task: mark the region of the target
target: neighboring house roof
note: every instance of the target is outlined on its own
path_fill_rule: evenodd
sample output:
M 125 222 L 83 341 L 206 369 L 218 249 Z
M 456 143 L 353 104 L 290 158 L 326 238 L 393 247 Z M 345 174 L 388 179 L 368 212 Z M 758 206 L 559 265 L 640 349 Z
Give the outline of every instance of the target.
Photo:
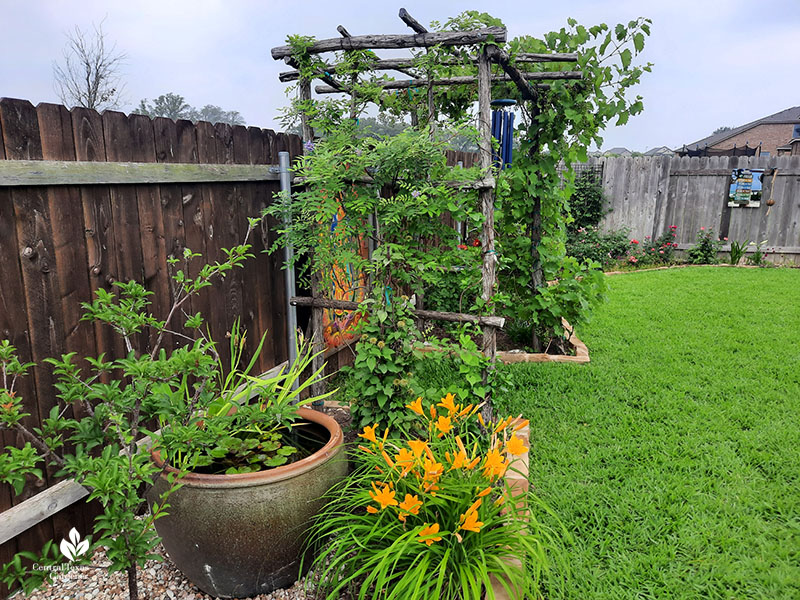
M 623 156 L 630 155 L 631 151 L 626 148 L 622 147 L 615 147 L 610 149 L 603 152 L 603 155 L 607 156 L 608 155 L 621 155 Z
M 665 146 L 659 146 L 661 147 L 656 147 L 649 150 L 644 153 L 644 156 L 670 156 L 676 154 L 671 149 Z
M 800 138 L 792 138 L 787 144 L 780 146 L 779 146 L 775 149 L 780 150 L 790 150 L 792 149 L 792 145 L 796 143 L 800 143 Z
M 685 145 L 686 148 L 713 146 L 728 139 L 755 127 L 764 124 L 787 124 L 800 123 L 800 106 L 795 106 L 732 129 L 717 134 L 713 134 L 697 141 Z

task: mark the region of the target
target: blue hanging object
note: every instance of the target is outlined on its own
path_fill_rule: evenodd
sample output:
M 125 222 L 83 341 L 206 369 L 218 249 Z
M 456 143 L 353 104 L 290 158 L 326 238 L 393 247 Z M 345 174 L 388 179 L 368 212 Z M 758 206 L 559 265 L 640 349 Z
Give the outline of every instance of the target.
M 515 115 L 512 111 L 503 109 L 512 107 L 516 105 L 516 101 L 512 99 L 500 99 L 491 101 L 491 106 L 497 108 L 492 113 L 492 136 L 499 141 L 499 155 L 496 151 L 493 158 L 494 164 L 502 169 L 504 169 L 512 163 L 513 155 L 513 124 Z

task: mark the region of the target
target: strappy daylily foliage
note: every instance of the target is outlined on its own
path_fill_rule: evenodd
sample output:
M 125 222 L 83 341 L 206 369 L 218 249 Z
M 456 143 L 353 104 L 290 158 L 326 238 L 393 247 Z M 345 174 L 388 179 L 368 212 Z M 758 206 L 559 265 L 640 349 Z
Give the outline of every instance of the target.
M 542 573 L 552 568 L 554 537 L 537 522 L 536 514 L 546 508 L 535 497 L 508 486 L 505 475 L 518 469 L 528 448 L 519 432 L 528 422 L 512 416 L 492 424 L 480 421 L 480 404 L 461 404 L 449 393 L 437 403 L 425 405 L 420 397 L 406 407 L 417 420 L 424 437 L 411 440 L 377 424 L 365 426 L 355 458 L 361 465 L 350 479 L 331 492 L 331 499 L 315 528 L 315 540 L 323 549 L 314 563 L 322 598 L 339 598 L 348 589 L 354 598 L 441 598 L 458 600 L 493 598 L 489 577 L 495 576 L 516 597 L 539 598 Z M 480 422 L 487 436 L 475 436 L 475 423 Z M 516 566 L 512 559 L 522 559 L 522 566 Z

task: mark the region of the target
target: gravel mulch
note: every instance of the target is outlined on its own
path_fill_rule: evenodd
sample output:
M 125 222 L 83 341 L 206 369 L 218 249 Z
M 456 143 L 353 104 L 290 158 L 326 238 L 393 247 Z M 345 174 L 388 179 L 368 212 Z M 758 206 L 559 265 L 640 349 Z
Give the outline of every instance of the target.
M 127 574 L 123 572 L 109 573 L 105 568 L 109 563 L 103 551 L 97 551 L 93 557 L 91 565 L 77 567 L 57 576 L 50 585 L 39 589 L 28 596 L 20 594 L 13 596 L 13 600 L 21 600 L 25 597 L 29 600 L 128 600 Z M 214 598 L 202 592 L 186 579 L 164 553 L 163 549 L 160 545 L 156 552 L 165 557 L 164 562 L 148 561 L 143 569 L 138 569 L 139 600 L 210 600 Z M 253 597 L 248 600 L 314 600 L 313 592 L 306 596 L 302 579 L 292 587 Z

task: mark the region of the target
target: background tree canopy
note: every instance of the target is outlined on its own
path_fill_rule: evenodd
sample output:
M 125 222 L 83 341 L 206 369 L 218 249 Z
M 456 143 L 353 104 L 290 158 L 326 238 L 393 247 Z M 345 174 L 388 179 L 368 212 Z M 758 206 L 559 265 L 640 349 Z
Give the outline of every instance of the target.
M 174 120 L 187 119 L 194 122 L 201 121 L 207 121 L 213 123 L 226 123 L 230 125 L 246 125 L 245 121 L 238 111 L 227 111 L 218 106 L 208 104 L 199 109 L 188 104 L 182 95 L 171 93 L 166 93 L 151 101 L 145 98 L 141 100 L 138 107 L 131 112 L 135 114 L 142 114 L 151 117 L 166 117 Z

